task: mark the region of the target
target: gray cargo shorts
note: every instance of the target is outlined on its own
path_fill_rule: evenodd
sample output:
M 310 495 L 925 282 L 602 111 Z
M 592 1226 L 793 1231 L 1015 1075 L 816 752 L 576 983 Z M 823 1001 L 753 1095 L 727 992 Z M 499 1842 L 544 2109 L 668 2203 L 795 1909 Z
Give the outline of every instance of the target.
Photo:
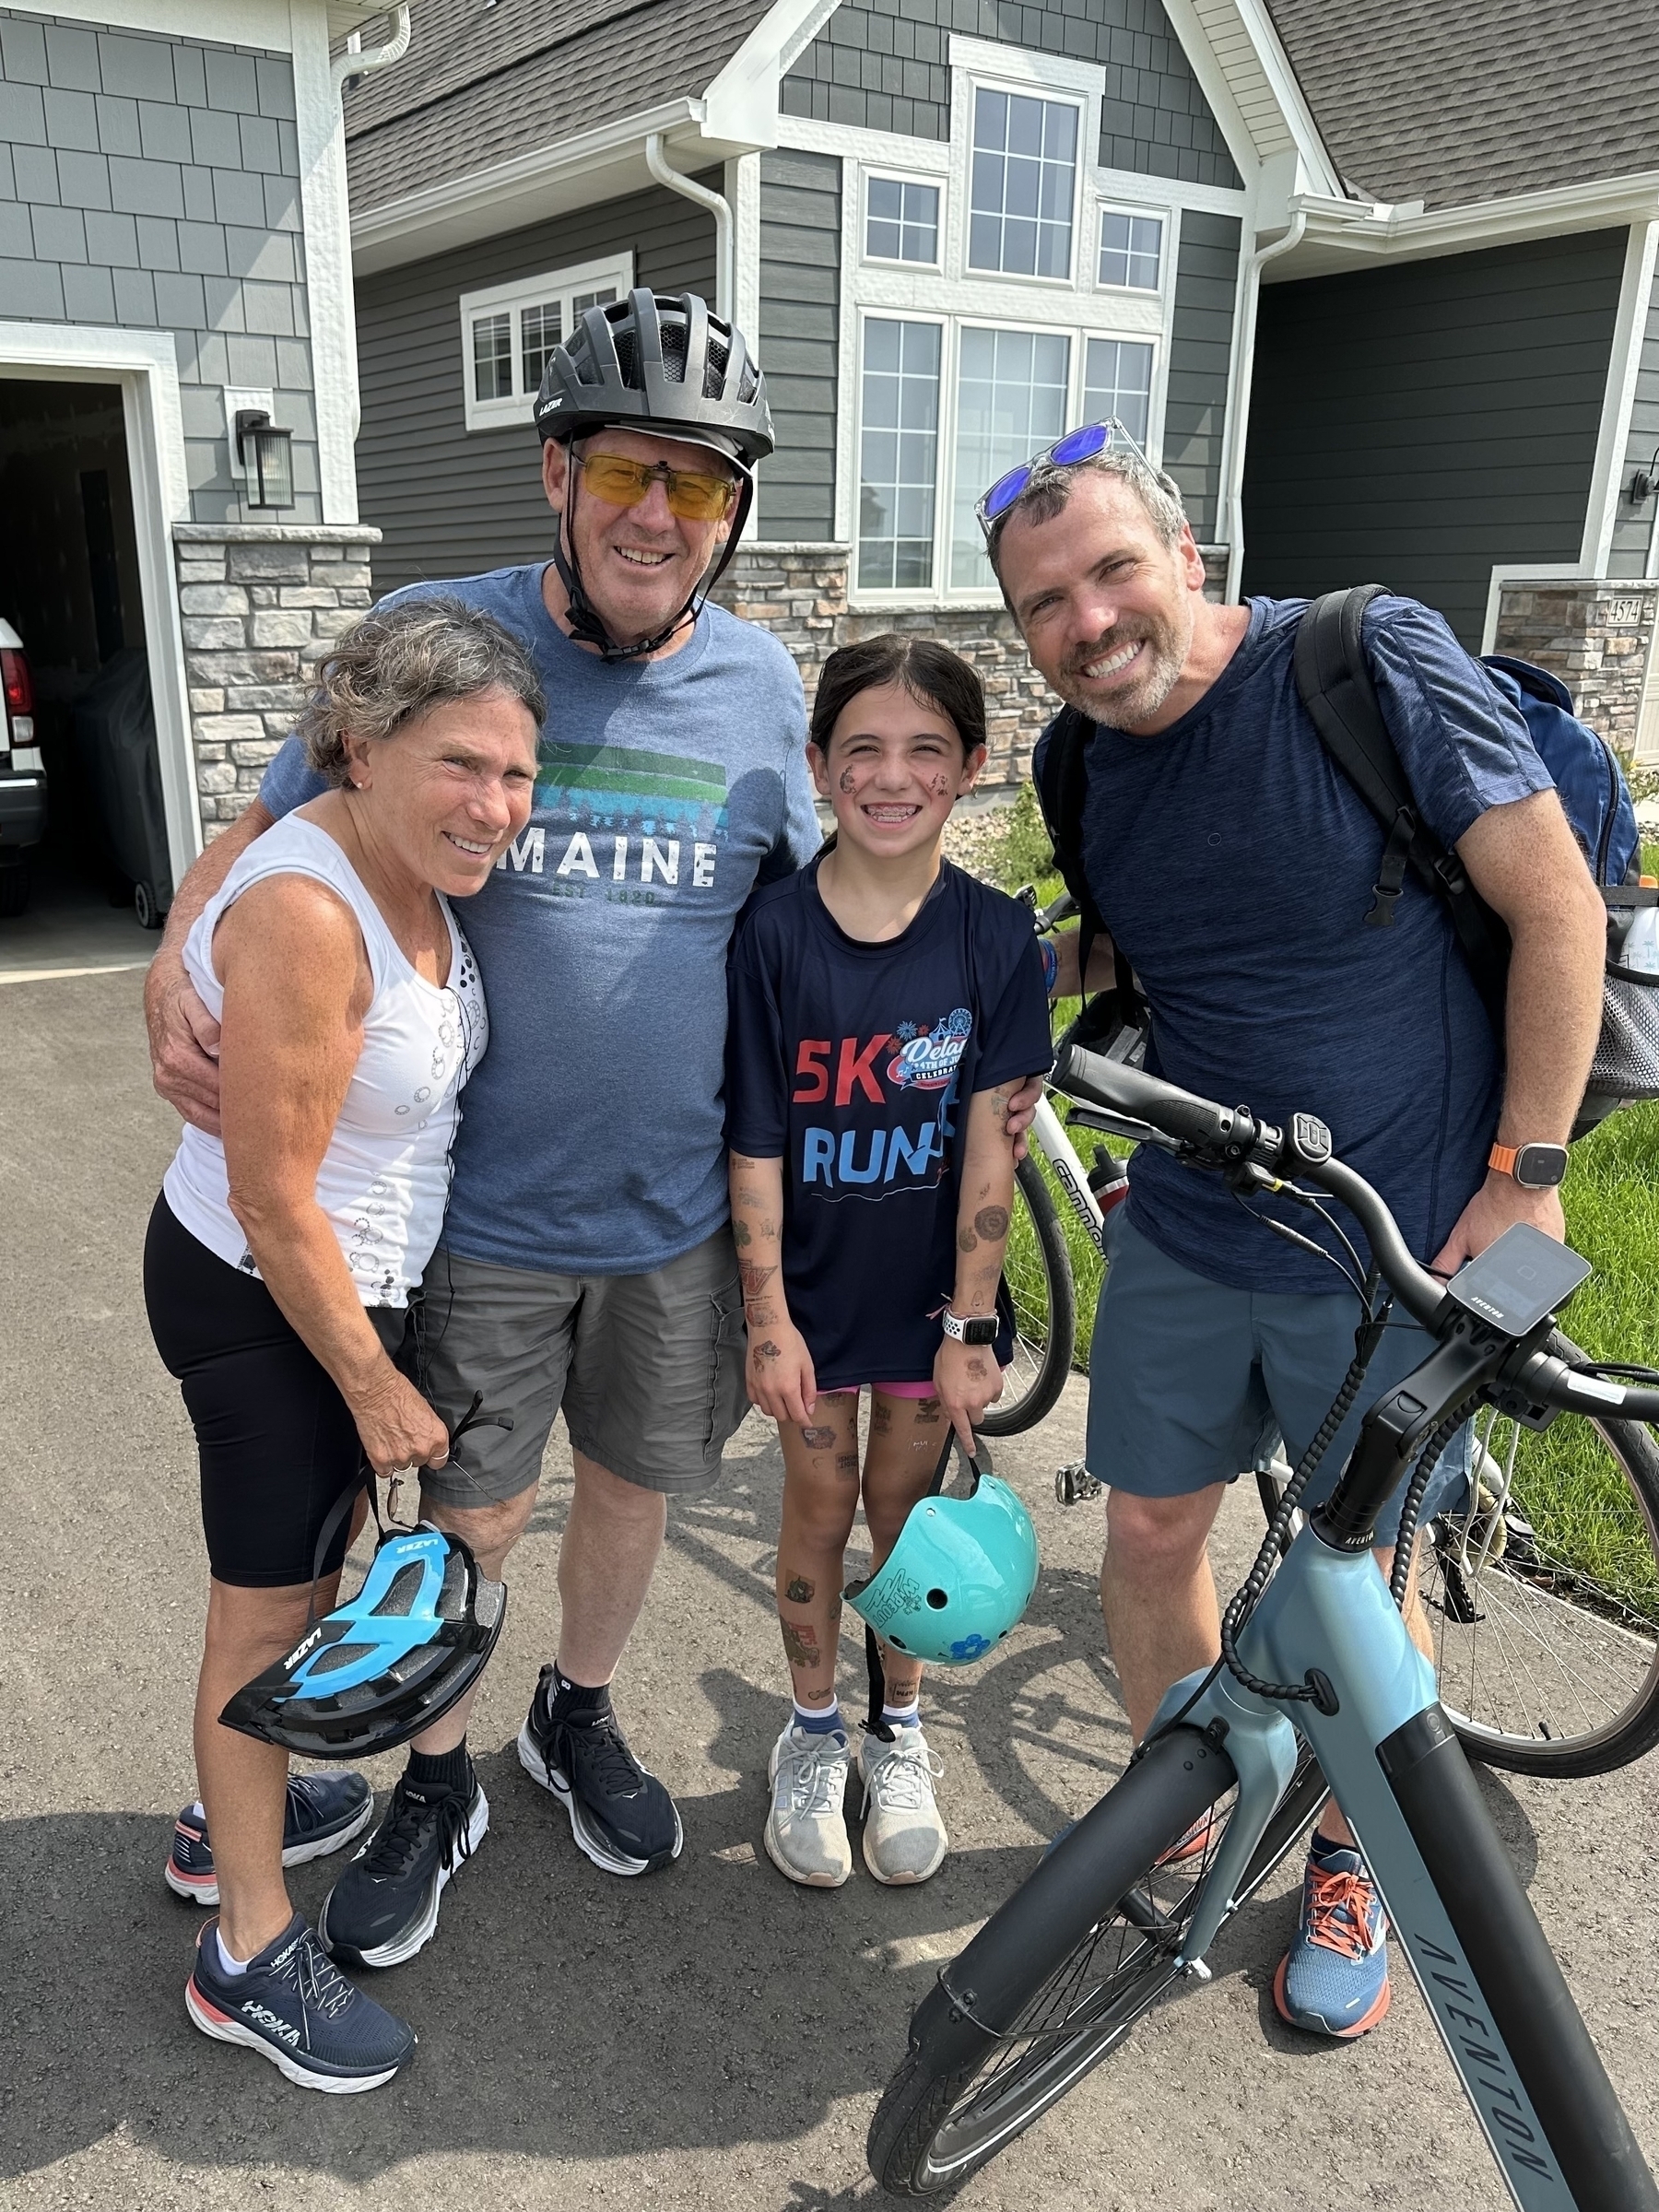
M 416 1331 L 416 1378 L 441 1418 L 453 1427 L 478 1393 L 481 1416 L 508 1415 L 514 1426 L 470 1428 L 457 1449 L 459 1464 L 423 1473 L 424 1494 L 457 1509 L 504 1500 L 536 1483 L 553 1420 L 562 1407 L 572 1447 L 625 1481 L 662 1494 L 695 1494 L 718 1479 L 724 1445 L 747 1412 L 742 1299 L 731 1231 L 725 1227 L 700 1245 L 648 1275 L 582 1277 L 533 1273 L 463 1257 L 440 1244 L 426 1270 Z

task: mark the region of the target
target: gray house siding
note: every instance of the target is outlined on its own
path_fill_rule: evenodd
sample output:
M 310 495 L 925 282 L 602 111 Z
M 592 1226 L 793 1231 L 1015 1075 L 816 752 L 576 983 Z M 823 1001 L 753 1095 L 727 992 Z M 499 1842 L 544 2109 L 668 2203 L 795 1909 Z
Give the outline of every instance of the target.
M 1655 451 L 1659 448 L 1659 288 L 1657 285 L 1647 319 L 1637 379 L 1608 568 L 1610 577 L 1639 578 L 1647 572 L 1653 533 L 1659 526 L 1659 494 L 1652 494 L 1640 507 L 1632 503 L 1628 493 L 1632 475 L 1639 470 L 1653 477 Z
M 760 238 L 759 356 L 765 370 L 779 449 L 761 472 L 758 507 L 759 535 L 770 541 L 829 540 L 834 536 L 834 513 L 841 165 L 839 158 L 782 150 L 760 156 Z
M 1181 487 L 1195 537 L 1202 543 L 1213 541 L 1218 507 L 1241 228 L 1241 219 L 1188 209 L 1181 213 L 1163 442 L 1164 465 Z
M 1245 589 L 1294 596 L 1373 578 L 1439 606 L 1465 643 L 1477 648 L 1494 563 L 1572 561 L 1580 549 L 1627 237 L 1622 229 L 1537 241 L 1264 288 L 1260 304 L 1244 494 Z
M 714 241 L 712 218 L 680 195 L 657 187 L 362 279 L 356 289 L 362 413 L 357 460 L 360 513 L 384 534 L 375 559 L 376 583 L 386 590 L 426 578 L 460 576 L 547 556 L 551 519 L 540 487 L 537 441 L 531 424 L 466 430 L 459 299 L 466 292 L 633 248 L 636 283 L 659 289 L 714 293 Z M 718 170 L 700 181 L 719 190 Z
M 948 39 L 953 32 L 1101 65 L 1107 71 L 1099 159 L 1103 166 L 1230 188 L 1241 183 L 1222 135 L 1159 0 L 844 0 L 780 87 L 782 112 L 941 141 L 949 136 Z
M 289 58 L 253 49 L 156 37 L 0 11 L 0 318 L 173 331 L 176 335 L 193 520 L 217 523 L 241 515 L 239 481 L 231 476 L 220 386 L 272 388 L 277 423 L 291 429 L 296 505 L 282 519 L 304 522 L 321 519 L 292 73 Z

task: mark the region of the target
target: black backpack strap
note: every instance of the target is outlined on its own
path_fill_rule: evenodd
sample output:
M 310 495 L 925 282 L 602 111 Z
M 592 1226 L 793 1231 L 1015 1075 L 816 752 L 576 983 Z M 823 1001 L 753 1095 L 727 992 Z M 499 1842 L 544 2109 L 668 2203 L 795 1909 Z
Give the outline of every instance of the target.
M 1390 926 L 1408 866 L 1445 903 L 1460 945 L 1500 1040 L 1503 1035 L 1509 953 L 1508 933 L 1471 884 L 1456 853 L 1441 845 L 1420 820 L 1414 794 L 1378 701 L 1362 636 L 1365 610 L 1387 587 L 1370 583 L 1325 594 L 1311 603 L 1298 627 L 1292 665 L 1299 691 L 1323 743 L 1385 830 L 1385 842 L 1366 924 L 1372 926 Z
M 1086 978 L 1094 940 L 1109 934 L 1089 890 L 1082 856 L 1082 828 L 1087 791 L 1087 746 L 1092 724 L 1078 710 L 1066 706 L 1050 725 L 1041 774 L 1035 780 L 1038 801 L 1059 872 L 1079 912 L 1079 979 Z M 1136 999 L 1140 996 L 1128 963 L 1113 945 L 1118 988 Z

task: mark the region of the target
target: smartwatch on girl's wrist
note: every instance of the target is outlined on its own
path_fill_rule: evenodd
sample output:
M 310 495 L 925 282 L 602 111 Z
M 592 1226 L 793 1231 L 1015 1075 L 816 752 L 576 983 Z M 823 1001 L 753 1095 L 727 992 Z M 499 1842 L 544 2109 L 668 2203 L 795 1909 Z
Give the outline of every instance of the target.
M 942 1316 L 942 1327 L 947 1337 L 969 1346 L 989 1346 L 994 1343 L 998 1328 L 998 1318 L 994 1314 L 987 1317 L 959 1317 L 947 1308 Z

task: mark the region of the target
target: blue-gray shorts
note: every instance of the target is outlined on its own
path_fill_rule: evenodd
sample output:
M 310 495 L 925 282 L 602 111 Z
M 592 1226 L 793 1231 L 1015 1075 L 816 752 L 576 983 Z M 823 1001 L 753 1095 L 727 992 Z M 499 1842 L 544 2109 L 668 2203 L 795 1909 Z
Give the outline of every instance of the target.
M 1265 1429 L 1276 1419 L 1293 1465 L 1328 1412 L 1353 1355 L 1358 1302 L 1351 1295 L 1261 1293 L 1216 1284 L 1174 1262 L 1132 1226 L 1123 1207 L 1109 1216 L 1110 1266 L 1098 1308 L 1091 1349 L 1087 1455 L 1088 1470 L 1109 1487 L 1144 1497 L 1180 1497 L 1233 1478 L 1253 1466 Z M 1358 1437 L 1365 1409 L 1422 1360 L 1433 1341 L 1418 1324 L 1404 1320 L 1384 1331 L 1356 1406 L 1335 1439 L 1303 1500 L 1311 1505 L 1327 1498 Z M 1466 1490 L 1470 1437 L 1466 1425 L 1445 1449 L 1424 1502 L 1422 1523 Z M 1378 1522 L 1378 1543 L 1393 1542 L 1403 1492 L 1398 1490 Z

